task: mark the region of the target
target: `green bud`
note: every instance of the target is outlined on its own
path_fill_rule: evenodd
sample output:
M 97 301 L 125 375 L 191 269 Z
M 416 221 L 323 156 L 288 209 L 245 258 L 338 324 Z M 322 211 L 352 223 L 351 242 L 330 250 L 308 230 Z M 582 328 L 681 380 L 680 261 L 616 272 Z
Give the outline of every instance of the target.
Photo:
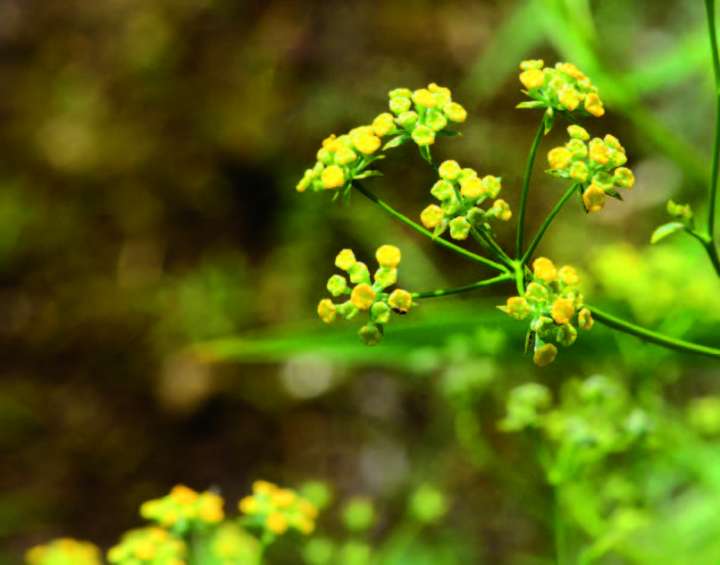
M 348 273 L 350 277 L 350 281 L 354 284 L 365 283 L 370 283 L 370 276 L 369 271 L 367 267 L 363 262 L 357 261 L 349 268 Z
M 326 482 L 315 480 L 317 481 L 309 481 L 302 484 L 299 490 L 300 495 L 309 501 L 319 510 L 326 508 L 331 503 L 333 496 L 331 489 Z
M 411 130 L 415 125 L 418 119 L 418 114 L 414 111 L 407 111 L 400 114 L 397 119 L 397 122 L 399 125 L 407 130 Z
M 370 312 L 370 319 L 374 322 L 378 324 L 387 324 L 390 320 L 391 308 L 384 302 L 377 302 L 372 305 Z
M 476 207 L 472 207 L 466 215 L 467 220 L 469 221 L 472 226 L 479 227 L 485 223 L 486 215 L 485 211 L 483 209 Z
M 333 297 L 337 297 L 345 294 L 348 288 L 346 279 L 342 276 L 337 274 L 330 277 L 327 282 L 327 289 Z
M 412 95 L 412 91 L 406 88 L 397 88 L 390 91 L 388 95 L 390 99 L 401 97 L 410 98 Z
M 496 198 L 500 191 L 502 187 L 501 183 L 501 179 L 502 178 L 490 175 L 486 175 L 481 181 L 484 189 L 486 191 L 489 198 Z
M 408 97 L 396 96 L 398 97 L 391 98 L 389 102 L 389 107 L 391 111 L 397 115 L 403 114 L 411 109 L 412 103 L 411 99 Z
M 422 147 L 424 146 L 428 146 L 434 143 L 435 139 L 435 132 L 429 127 L 425 125 L 420 124 L 415 127 L 411 135 L 411 136 L 417 145 Z
M 430 191 L 433 196 L 440 201 L 444 201 L 453 198 L 455 198 L 456 194 L 452 183 L 446 180 L 438 180 L 433 186 Z
M 569 141 L 565 146 L 568 151 L 569 151 L 574 159 L 585 159 L 588 155 L 588 148 L 585 142 L 580 139 L 574 138 Z
M 451 220 L 449 223 L 450 234 L 452 238 L 458 240 L 462 240 L 467 239 L 471 228 L 471 225 L 465 217 L 460 216 Z
M 547 288 L 544 286 L 535 282 L 532 282 L 527 285 L 526 289 L 525 296 L 529 301 L 536 303 L 543 303 L 547 302 L 549 298 L 549 294 Z
M 446 216 L 451 216 L 457 213 L 461 210 L 461 204 L 459 200 L 453 194 L 453 196 L 442 202 L 440 207 Z
M 447 119 L 442 112 L 436 109 L 429 109 L 425 117 L 425 122 L 433 131 L 437 132 L 445 128 L 447 124 Z
M 381 267 L 376 270 L 374 277 L 374 281 L 378 284 L 384 289 L 391 286 L 397 282 L 397 268 Z
M 370 528 L 375 523 L 375 510 L 372 501 L 364 497 L 354 497 L 348 501 L 342 513 L 342 519 L 344 524 L 347 529 L 353 532 L 361 532 Z
M 333 153 L 324 148 L 320 148 L 316 154 L 317 160 L 321 162 L 326 165 L 333 164 Z
M 593 177 L 593 183 L 603 190 L 611 190 L 614 186 L 614 179 L 611 175 L 606 172 L 597 172 Z
M 586 163 L 583 161 L 576 161 L 571 164 L 569 174 L 572 179 L 581 183 L 585 183 L 588 179 L 589 175 L 589 170 Z
M 367 345 L 372 346 L 377 345 L 382 340 L 383 334 L 382 327 L 371 322 L 361 327 L 358 333 L 363 342 Z
M 570 346 L 576 341 L 578 333 L 576 328 L 570 324 L 564 324 L 556 329 L 556 341 L 564 346 Z
M 333 561 L 335 549 L 334 544 L 330 539 L 322 537 L 313 537 L 305 545 L 302 552 L 304 560 L 308 565 L 330 565 Z
M 667 210 L 669 214 L 673 217 L 687 221 L 689 221 L 693 216 L 692 207 L 688 204 L 678 204 L 671 200 L 667 204 Z
M 353 318 L 358 314 L 359 310 L 349 300 L 336 306 L 337 313 L 345 319 L 349 320 Z

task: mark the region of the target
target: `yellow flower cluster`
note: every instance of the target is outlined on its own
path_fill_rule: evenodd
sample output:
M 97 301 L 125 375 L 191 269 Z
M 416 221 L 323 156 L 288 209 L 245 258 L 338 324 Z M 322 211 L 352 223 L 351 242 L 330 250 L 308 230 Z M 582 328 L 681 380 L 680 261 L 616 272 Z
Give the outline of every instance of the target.
M 441 203 L 428 205 L 420 215 L 421 222 L 428 229 L 433 230 L 435 235 L 441 235 L 449 226 L 450 236 L 455 240 L 466 240 L 472 227 L 489 227 L 486 222 L 490 219 L 510 220 L 512 213 L 508 204 L 504 199 L 496 199 L 490 208 L 484 209 L 478 207 L 488 199 L 495 199 L 501 190 L 501 178 L 490 175 L 480 178 L 475 170 L 470 168 L 461 168 L 457 161 L 447 160 L 442 163 L 438 170 L 440 179 L 433 186 L 430 192 Z
M 304 192 L 309 188 L 314 191 L 331 190 L 338 190 L 348 185 L 351 180 L 359 178 L 368 165 L 378 158 L 376 154 L 382 145 L 382 138 L 398 132 L 393 116 L 387 112 L 379 115 L 374 119 L 371 125 L 357 127 L 338 137 L 334 133 L 325 139 L 317 153 L 317 162 L 313 168 L 306 170 L 302 178 L 296 186 L 297 192 Z
M 162 526 L 172 528 L 176 527 L 181 530 L 195 525 L 210 524 L 216 524 L 224 520 L 223 501 L 222 496 L 210 491 L 199 493 L 183 485 L 176 485 L 167 496 L 161 498 L 148 501 L 142 504 L 140 511 L 142 517 L 156 522 Z
M 582 112 L 597 117 L 603 116 L 605 112 L 604 106 L 597 89 L 586 75 L 573 64 L 569 63 L 558 63 L 553 67 L 545 67 L 543 60 L 526 60 L 521 63 L 519 79 L 525 89 L 526 94 L 534 101 L 518 105 L 523 108 L 544 108 L 569 112 Z
M 450 89 L 431 83 L 427 87 L 412 91 L 406 88 L 393 89 L 389 94 L 389 109 L 396 115 L 395 122 L 406 136 L 410 137 L 419 147 L 428 146 L 434 143 L 437 133 L 445 130 L 449 122 L 462 123 L 467 119 L 467 112 L 461 105 L 453 101 Z
M 293 489 L 281 488 L 274 484 L 266 481 L 256 481 L 253 485 L 253 494 L 239 500 L 239 510 L 249 518 L 251 524 L 258 526 L 274 535 L 281 535 L 290 529 L 294 529 L 304 534 L 310 534 L 314 529 L 318 510 L 310 501 L 300 496 Z
M 129 531 L 124 534 L 119 544 L 109 550 L 107 555 L 109 563 L 120 565 L 186 565 L 187 546 L 182 539 L 159 527 L 148 527 Z
M 60 538 L 43 545 L 35 546 L 26 552 L 25 558 L 28 565 L 101 565 L 101 558 L 100 551 L 94 544 L 69 538 Z
M 382 338 L 384 325 L 389 322 L 392 311 L 402 314 L 407 313 L 413 305 L 412 296 L 408 291 L 396 288 L 390 293 L 386 292 L 387 288 L 397 283 L 397 268 L 401 260 L 401 251 L 393 245 L 383 245 L 376 250 L 376 257 L 379 267 L 371 277 L 369 270 L 366 264 L 357 260 L 352 250 L 344 249 L 336 256 L 335 266 L 347 273 L 349 280 L 338 274 L 331 276 L 327 283 L 327 289 L 333 297 L 348 297 L 344 302 L 337 304 L 327 297 L 319 302 L 317 310 L 319 317 L 326 323 L 332 323 L 338 315 L 348 320 L 354 318 L 360 311 L 368 311 L 370 321 L 360 329 L 359 335 L 367 345 L 376 345 Z
M 593 324 L 591 312 L 583 306 L 583 298 L 578 289 L 580 280 L 573 266 L 564 266 L 558 269 L 551 260 L 541 257 L 533 261 L 533 281 L 528 284 L 523 295 L 508 298 L 506 304 L 499 308 L 515 319 L 521 320 L 530 319 L 530 335 L 533 346 L 534 362 L 540 366 L 545 366 L 553 362 L 558 352 L 556 345 L 569 346 L 575 342 L 578 334 L 575 324 L 585 331 L 591 329 Z
M 631 170 L 623 166 L 627 161 L 625 149 L 616 137 L 609 134 L 602 138 L 590 138 L 589 132 L 577 125 L 571 125 L 567 129 L 571 139 L 563 146 L 554 148 L 548 153 L 549 173 L 555 176 L 570 179 L 581 187 L 584 206 L 588 212 L 596 212 L 603 209 L 607 196 L 620 198 L 617 188 L 630 189 L 634 186 L 635 178 Z

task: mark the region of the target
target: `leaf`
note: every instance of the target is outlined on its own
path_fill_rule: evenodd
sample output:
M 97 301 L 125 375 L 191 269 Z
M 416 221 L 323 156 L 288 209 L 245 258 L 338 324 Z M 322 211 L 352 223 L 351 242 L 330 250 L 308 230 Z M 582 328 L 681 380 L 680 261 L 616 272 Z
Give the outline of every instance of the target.
M 622 201 L 624 200 L 621 194 L 617 191 L 613 189 L 609 189 L 604 192 L 609 196 L 615 199 Z
M 377 170 L 366 170 L 354 176 L 355 181 L 356 180 L 361 180 L 366 178 L 383 176 L 383 173 Z
M 438 137 L 439 136 L 450 137 L 462 136 L 461 132 L 454 130 L 450 130 L 444 129 L 437 132 Z
M 520 103 L 515 106 L 516 109 L 537 109 L 545 107 L 545 104 L 540 101 L 534 100 L 532 101 L 525 101 Z
M 555 114 L 552 108 L 548 108 L 544 115 L 543 119 L 544 125 L 544 134 L 547 135 L 551 131 L 554 124 L 555 118 Z
M 671 222 L 662 225 L 655 229 L 651 237 L 650 242 L 652 245 L 671 235 L 686 228 L 685 224 L 678 222 Z
M 401 146 L 409 140 L 410 136 L 404 133 L 399 135 L 398 135 L 387 142 L 382 148 L 383 151 Z
M 429 146 L 419 146 L 419 152 L 422 158 L 427 162 L 432 165 L 432 158 Z

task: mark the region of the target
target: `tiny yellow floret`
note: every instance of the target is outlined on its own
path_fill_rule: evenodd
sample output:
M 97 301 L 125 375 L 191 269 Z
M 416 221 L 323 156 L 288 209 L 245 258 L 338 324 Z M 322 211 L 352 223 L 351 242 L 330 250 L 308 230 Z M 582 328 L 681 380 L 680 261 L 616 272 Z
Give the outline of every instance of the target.
M 543 86 L 545 80 L 545 76 L 542 70 L 537 68 L 533 68 L 522 72 L 519 76 L 519 80 L 528 90 L 541 87 Z
M 461 173 L 462 170 L 458 162 L 454 160 L 446 160 L 441 163 L 438 169 L 439 176 L 443 179 L 447 180 L 452 181 L 456 180 Z
M 337 254 L 335 261 L 335 265 L 340 269 L 344 271 L 348 271 L 357 261 L 353 252 L 351 249 L 343 249 Z
M 579 284 L 579 277 L 576 270 L 571 266 L 566 265 L 560 268 L 558 273 L 560 279 L 564 284 L 573 286 Z
M 386 244 L 378 248 L 376 252 L 376 258 L 380 266 L 390 268 L 396 268 L 399 264 L 401 260 L 401 252 L 399 248 L 395 246 Z
M 438 205 L 432 204 L 426 207 L 421 213 L 420 218 L 424 227 L 431 230 L 440 225 L 444 218 L 444 212 Z
M 474 200 L 482 196 L 484 192 L 484 188 L 482 183 L 480 179 L 476 177 L 471 177 L 462 180 L 460 184 L 461 188 L 461 194 L 466 198 Z
M 345 183 L 345 177 L 343 169 L 337 165 L 330 165 L 322 171 L 321 178 L 322 184 L 324 189 L 334 189 L 343 186 Z
M 572 159 L 572 155 L 570 151 L 564 147 L 555 147 L 548 154 L 548 162 L 551 168 L 557 170 L 565 169 L 570 163 Z
M 557 278 L 557 270 L 554 264 L 550 259 L 543 257 L 538 257 L 533 263 L 533 270 L 534 274 L 537 278 L 546 282 L 554 282 Z
M 273 534 L 280 535 L 286 532 L 288 528 L 288 522 L 286 517 L 282 513 L 278 512 L 272 512 L 267 516 L 266 521 L 266 526 Z
M 591 184 L 585 191 L 582 196 L 585 207 L 588 212 L 593 213 L 602 210 L 605 204 L 606 197 L 605 193 L 601 188 L 594 184 Z
M 584 103 L 585 109 L 592 115 L 596 117 L 601 117 L 605 114 L 605 110 L 603 106 L 602 102 L 598 95 L 594 93 L 591 93 L 586 96 Z
M 578 324 L 581 329 L 585 330 L 589 330 L 593 327 L 594 323 L 591 311 L 586 308 L 580 310 L 578 317 Z
M 422 88 L 415 91 L 412 96 L 412 100 L 418 105 L 427 108 L 431 108 L 435 107 L 436 103 L 436 99 L 432 92 L 427 89 Z
M 375 300 L 376 294 L 372 287 L 366 283 L 361 283 L 353 288 L 350 299 L 351 303 L 357 308 L 361 310 L 367 310 L 371 307 Z
M 395 310 L 401 313 L 407 313 L 412 306 L 412 295 L 408 291 L 401 289 L 395 289 L 391 294 L 388 300 L 388 304 Z
M 548 365 L 552 363 L 555 359 L 557 355 L 557 348 L 552 344 L 547 343 L 537 348 L 534 352 L 533 359 L 536 365 L 543 367 Z
M 575 314 L 575 308 L 572 300 L 565 298 L 559 298 L 552 304 L 551 315 L 556 323 L 561 325 L 570 323 Z

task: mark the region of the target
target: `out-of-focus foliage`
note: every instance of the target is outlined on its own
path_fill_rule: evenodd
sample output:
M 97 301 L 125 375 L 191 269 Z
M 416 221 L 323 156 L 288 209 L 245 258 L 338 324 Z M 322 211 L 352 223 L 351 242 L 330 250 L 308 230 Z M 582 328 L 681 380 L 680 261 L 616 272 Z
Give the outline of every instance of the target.
M 325 514 L 307 545 L 276 546 L 271 563 L 338 562 L 406 564 L 555 563 L 553 508 L 563 509 L 567 550 L 591 563 L 717 563 L 720 559 L 719 367 L 698 357 L 678 355 L 596 327 L 549 369 L 536 369 L 521 354 L 524 331 L 496 309 L 512 287 L 423 304 L 387 328 L 384 343 L 371 350 L 358 343 L 351 327 L 324 328 L 313 316 L 328 275 L 327 259 L 346 246 L 366 256 L 388 241 L 403 248 L 403 287 L 420 291 L 471 282 L 483 277 L 356 198 L 348 208 L 297 195 L 293 188 L 324 137 L 373 119 L 394 85 L 447 84 L 469 113 L 462 136 L 444 140 L 436 154 L 503 177 L 503 196 L 515 210 L 524 160 L 535 125 L 515 105 L 522 100 L 516 66 L 521 59 L 572 60 L 592 78 L 609 112 L 600 132 L 616 131 L 632 156 L 638 183 L 622 204 L 609 200 L 603 213 L 588 218 L 579 205 L 568 205 L 539 251 L 577 266 L 594 301 L 668 333 L 710 343 L 718 338 L 718 286 L 695 243 L 679 237 L 648 248 L 653 227 L 667 220 L 663 202 L 672 197 L 700 214 L 712 132 L 710 68 L 701 2 L 538 0 L 503 2 L 233 2 L 229 0 L 7 1 L 0 3 L 0 77 L 5 88 L 0 98 L 0 341 L 0 565 L 18 563 L 27 548 L 61 536 L 95 540 L 104 552 L 118 542 L 118 533 L 135 527 L 137 505 L 180 481 L 204 489 L 221 484 L 226 500 L 239 500 L 254 476 L 296 485 L 315 476 L 333 484 L 339 505 Z M 546 387 L 549 405 L 596 443 L 591 462 L 552 494 L 547 473 L 567 437 L 537 429 L 508 434 L 506 404 L 528 382 Z M 406 166 L 416 148 L 402 147 L 405 157 L 385 166 L 385 177 L 371 181 L 384 198 L 416 218 L 436 177 L 421 167 Z M 531 230 L 561 193 L 563 183 L 536 172 L 529 218 Z M 622 402 L 607 413 L 578 403 L 578 383 L 599 382 L 611 383 Z M 650 415 L 647 437 L 618 451 L 607 438 L 638 409 Z M 218 531 L 221 545 L 239 535 L 234 527 Z M 372 510 L 349 506 L 351 500 L 372 500 Z M 546 149 L 566 142 L 560 127 Z M 500 225 L 497 235 L 507 244 L 513 236 Z

